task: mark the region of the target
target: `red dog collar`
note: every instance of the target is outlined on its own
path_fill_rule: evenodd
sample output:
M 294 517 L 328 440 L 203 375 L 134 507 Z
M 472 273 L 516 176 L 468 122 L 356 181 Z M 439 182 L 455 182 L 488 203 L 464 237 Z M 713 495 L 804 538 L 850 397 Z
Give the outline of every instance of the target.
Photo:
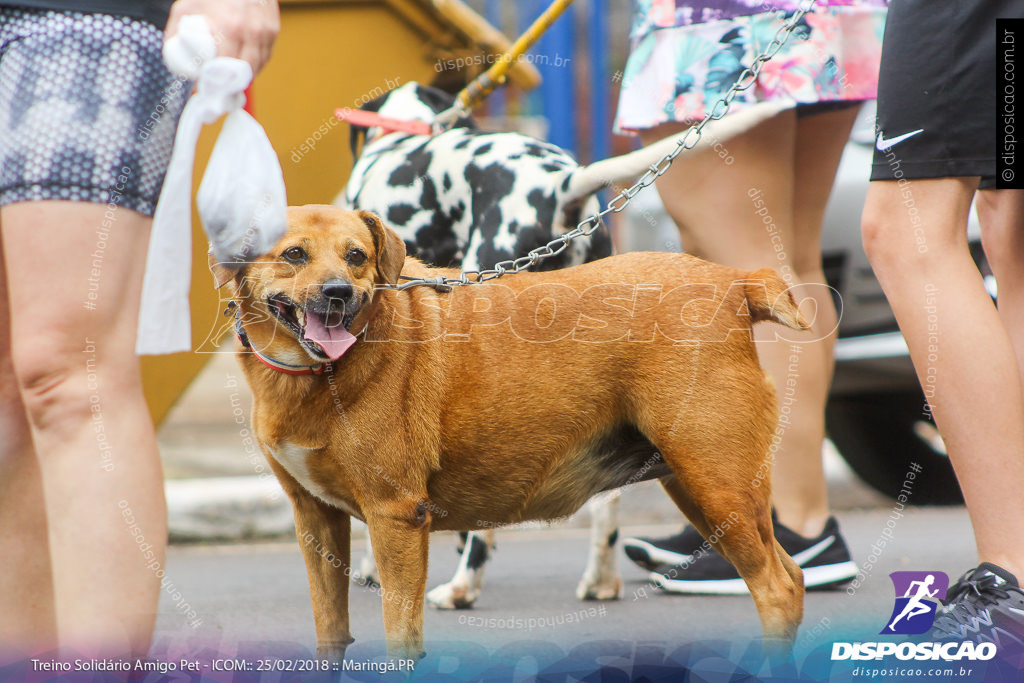
M 402 120 L 383 117 L 375 112 L 343 108 L 335 110 L 335 117 L 352 125 L 368 127 L 379 127 L 391 132 L 402 132 L 414 135 L 432 135 L 433 129 L 431 125 L 423 121 L 415 120 Z
M 329 363 L 322 363 L 311 366 L 299 366 L 287 364 L 262 354 L 251 345 L 238 317 L 236 311 L 235 329 L 237 337 L 244 347 L 252 352 L 256 359 L 266 366 L 276 371 L 291 375 L 306 375 L 308 374 L 319 375 L 323 374 Z M 233 306 L 229 306 L 229 312 Z
M 327 364 L 322 363 L 312 366 L 294 366 L 276 360 L 264 355 L 257 351 L 254 347 L 249 347 L 256 358 L 258 360 L 266 366 L 274 370 L 290 375 L 322 375 Z

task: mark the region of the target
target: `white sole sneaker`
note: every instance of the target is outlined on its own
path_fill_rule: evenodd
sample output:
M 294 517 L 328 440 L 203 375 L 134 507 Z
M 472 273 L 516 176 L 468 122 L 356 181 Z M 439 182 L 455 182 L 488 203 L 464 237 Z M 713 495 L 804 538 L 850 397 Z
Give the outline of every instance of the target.
M 640 539 L 632 538 L 623 542 L 623 549 L 627 556 L 635 563 L 649 569 L 661 565 L 670 565 L 689 564 L 693 559 L 692 555 L 678 553 L 664 549 Z
M 672 579 L 653 571 L 649 578 L 654 584 L 667 592 L 689 594 L 748 595 L 749 591 L 745 582 L 741 578 L 731 579 L 690 581 L 677 579 Z M 805 588 L 824 588 L 845 583 L 854 578 L 858 570 L 857 566 L 852 560 L 843 563 L 802 568 Z

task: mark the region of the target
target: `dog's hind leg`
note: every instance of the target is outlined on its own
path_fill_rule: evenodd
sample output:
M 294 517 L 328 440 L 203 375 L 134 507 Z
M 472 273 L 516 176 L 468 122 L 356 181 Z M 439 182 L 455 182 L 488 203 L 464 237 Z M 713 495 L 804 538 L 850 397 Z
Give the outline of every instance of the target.
M 680 506 L 714 548 L 733 564 L 747 585 L 759 612 L 765 637 L 781 641 L 786 646 L 791 646 L 803 614 L 803 582 L 795 563 L 782 561 L 783 554 L 774 537 L 770 512 L 768 487 L 757 480 L 757 466 L 764 458 L 729 458 L 727 465 L 707 456 L 672 457 L 663 451 L 679 478 L 665 487 L 670 491 L 677 486 L 685 492 L 685 496 L 699 512 Z M 720 448 L 724 441 L 719 441 L 717 446 L 709 444 L 708 448 Z M 729 447 L 734 449 L 741 447 L 734 440 Z M 744 467 L 744 461 L 753 465 Z
M 791 647 L 803 615 L 803 582 L 797 567 L 784 559 L 774 537 L 770 509 L 770 459 L 768 455 L 776 412 L 770 385 L 752 355 L 743 360 L 750 364 L 743 384 L 701 378 L 705 402 L 716 407 L 714 411 L 688 411 L 686 429 L 674 429 L 681 416 L 665 409 L 676 402 L 666 401 L 648 403 L 657 407 L 646 414 L 641 428 L 660 451 L 676 477 L 663 479 L 663 485 L 679 506 L 716 550 L 732 563 L 748 587 L 758 609 L 765 637 Z M 686 589 L 686 576 L 673 578 L 673 588 Z M 701 592 L 701 582 L 694 582 L 694 592 Z
M 689 456 L 680 464 L 676 479 L 663 479 L 663 484 L 679 507 L 712 546 L 735 566 L 754 599 L 760 616 L 765 637 L 791 646 L 802 618 L 803 608 L 803 583 L 799 568 L 779 547 L 773 535 L 767 486 L 753 486 L 756 468 L 745 471 L 714 466 L 713 462 L 698 462 L 707 458 Z
M 701 510 L 690 497 L 675 475 L 670 475 L 662 478 L 658 481 L 679 509 L 701 534 L 706 540 L 711 533 L 712 528 L 708 523 Z
M 797 585 L 804 586 L 804 580 L 802 571 L 797 563 L 782 547 L 780 543 L 776 540 L 775 546 L 776 552 L 783 564 L 788 574 Z
M 615 547 L 618 537 L 618 514 L 621 494 L 618 489 L 594 497 L 590 502 L 591 522 L 591 540 L 587 567 L 577 588 L 576 595 L 580 600 L 611 600 L 621 598 L 622 582 L 618 567 Z
M 660 482 L 668 494 L 684 514 L 695 526 L 705 539 L 709 538 L 713 533 L 714 527 L 708 523 L 700 509 L 696 505 L 676 477 L 672 475 L 661 479 Z M 796 563 L 776 541 L 775 546 L 776 553 L 795 585 L 803 586 L 802 572 Z M 713 545 L 706 540 L 699 552 L 701 554 L 710 550 Z M 676 578 L 671 573 L 668 578 Z
M 437 586 L 426 595 L 427 603 L 439 609 L 462 609 L 471 608 L 479 596 L 483 583 L 484 570 L 491 553 L 495 546 L 495 533 L 493 529 L 476 532 L 469 532 L 463 543 L 459 565 L 453 578 L 447 583 Z

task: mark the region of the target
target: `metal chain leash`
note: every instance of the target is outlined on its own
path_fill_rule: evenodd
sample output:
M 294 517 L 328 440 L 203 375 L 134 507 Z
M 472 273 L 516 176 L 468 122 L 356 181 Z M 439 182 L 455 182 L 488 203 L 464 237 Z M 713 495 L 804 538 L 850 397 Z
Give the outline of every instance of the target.
M 562 253 L 574 239 L 592 234 L 601 224 L 601 219 L 610 213 L 620 213 L 629 205 L 633 197 L 667 172 L 676 158 L 684 151 L 694 148 L 701 139 L 703 128 L 711 121 L 719 120 L 725 116 L 737 94 L 747 90 L 755 83 L 764 63 L 772 59 L 786 42 L 805 14 L 812 10 L 817 0 L 803 0 L 790 17 L 777 31 L 765 50 L 757 56 L 725 94 L 718 100 L 707 115 L 676 142 L 676 147 L 648 169 L 635 183 L 612 199 L 603 210 L 583 220 L 573 229 L 521 257 L 499 262 L 489 269 L 463 271 L 457 279 L 440 276 L 433 278 L 417 278 L 401 276 L 405 283 L 382 286 L 389 289 L 403 290 L 418 286 L 430 286 L 442 292 L 450 291 L 452 287 L 476 284 L 528 269 L 541 261 Z

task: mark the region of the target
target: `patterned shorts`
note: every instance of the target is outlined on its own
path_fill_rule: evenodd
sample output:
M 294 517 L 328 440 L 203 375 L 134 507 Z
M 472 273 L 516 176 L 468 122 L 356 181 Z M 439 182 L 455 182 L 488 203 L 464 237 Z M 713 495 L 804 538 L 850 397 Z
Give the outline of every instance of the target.
M 789 13 L 769 12 L 676 27 L 658 28 L 636 37 L 624 72 L 615 129 L 622 131 L 647 129 L 664 123 L 698 121 L 737 80 L 754 58 L 766 48 Z M 878 7 L 824 7 L 805 16 L 777 55 L 765 64 L 754 86 L 736 97 L 731 112 L 764 100 L 781 100 L 800 105 L 873 99 L 876 94 L 878 69 L 886 11 Z
M 116 204 L 152 217 L 171 153 L 177 122 L 192 84 L 174 77 L 164 66 L 161 55 L 163 33 L 150 23 L 114 15 L 0 8 L 0 205 L 33 200 L 66 200 Z

